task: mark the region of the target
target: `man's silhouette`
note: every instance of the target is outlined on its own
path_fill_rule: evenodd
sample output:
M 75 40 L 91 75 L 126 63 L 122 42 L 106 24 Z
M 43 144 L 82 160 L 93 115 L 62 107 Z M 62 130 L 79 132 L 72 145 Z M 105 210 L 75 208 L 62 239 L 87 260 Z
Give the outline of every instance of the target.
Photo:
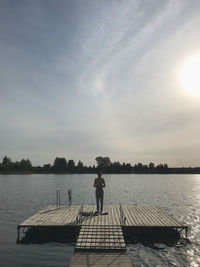
M 97 212 L 99 212 L 99 201 L 100 203 L 100 213 L 102 213 L 103 209 L 103 198 L 104 194 L 103 187 L 105 187 L 105 182 L 103 178 L 100 176 L 102 176 L 102 172 L 100 172 L 102 171 L 98 172 L 98 176 L 99 177 L 95 178 L 94 182 L 94 186 L 96 189 L 96 193 L 95 191 L 96 198 Z

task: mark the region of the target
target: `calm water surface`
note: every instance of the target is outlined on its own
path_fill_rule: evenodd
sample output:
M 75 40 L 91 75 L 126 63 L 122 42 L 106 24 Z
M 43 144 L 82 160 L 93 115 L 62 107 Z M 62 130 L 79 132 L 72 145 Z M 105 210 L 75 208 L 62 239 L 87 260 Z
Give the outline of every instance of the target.
M 42 245 L 28 245 L 16 244 L 17 230 L 17 225 L 30 216 L 47 205 L 55 204 L 55 200 L 56 188 L 61 188 L 61 203 L 67 204 L 67 190 L 72 187 L 72 192 L 73 204 L 95 204 L 94 190 L 93 185 L 94 175 L 0 175 L 0 266 L 69 266 L 70 259 L 73 254 L 73 245 L 63 245 L 54 243 Z M 156 244 L 159 250 L 154 249 L 140 244 L 134 245 L 128 245 L 128 252 L 132 258 L 135 266 L 190 266 L 195 267 L 200 266 L 200 175 L 131 175 L 104 175 L 106 183 L 104 204 L 117 204 L 120 202 L 123 204 L 147 204 L 158 205 L 165 209 L 183 222 L 191 226 L 191 230 L 189 234 L 190 244 L 186 244 L 169 247 L 163 244 Z

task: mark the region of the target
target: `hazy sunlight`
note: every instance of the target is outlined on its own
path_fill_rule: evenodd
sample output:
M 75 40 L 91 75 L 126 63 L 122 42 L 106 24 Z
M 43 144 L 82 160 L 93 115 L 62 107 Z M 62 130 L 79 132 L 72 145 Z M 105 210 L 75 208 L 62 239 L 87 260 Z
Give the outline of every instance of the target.
M 194 57 L 187 61 L 181 70 L 180 75 L 182 85 L 185 90 L 191 94 L 196 96 L 200 96 L 200 57 Z

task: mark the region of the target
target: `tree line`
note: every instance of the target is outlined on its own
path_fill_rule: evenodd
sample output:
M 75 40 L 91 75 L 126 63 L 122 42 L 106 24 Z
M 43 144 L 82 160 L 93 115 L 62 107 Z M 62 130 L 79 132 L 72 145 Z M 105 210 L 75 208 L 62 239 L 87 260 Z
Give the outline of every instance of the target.
M 53 164 L 45 164 L 42 166 L 32 166 L 30 159 L 23 159 L 19 161 L 13 162 L 9 157 L 5 156 L 0 164 L 0 173 L 80 173 L 78 174 L 87 173 L 96 173 L 99 171 L 110 174 L 129 174 L 133 173 L 140 174 L 186 174 L 200 174 L 200 167 L 193 167 L 169 168 L 166 163 L 156 165 L 151 162 L 147 165 L 145 164 L 139 163 L 132 165 L 129 163 L 120 163 L 119 161 L 111 162 L 110 157 L 103 157 L 99 156 L 95 158 L 96 162 L 96 166 L 88 166 L 84 165 L 80 159 L 76 165 L 75 161 L 73 159 L 67 160 L 63 157 L 56 157 Z
M 30 160 L 28 159 L 23 159 L 19 161 L 13 162 L 9 157 L 5 156 L 0 164 L 0 173 L 94 173 L 97 167 L 93 166 L 84 166 L 83 162 L 80 159 L 77 164 L 75 164 L 75 160 L 71 159 L 67 161 L 64 157 L 56 157 L 53 164 L 45 164 L 42 166 L 33 166 Z

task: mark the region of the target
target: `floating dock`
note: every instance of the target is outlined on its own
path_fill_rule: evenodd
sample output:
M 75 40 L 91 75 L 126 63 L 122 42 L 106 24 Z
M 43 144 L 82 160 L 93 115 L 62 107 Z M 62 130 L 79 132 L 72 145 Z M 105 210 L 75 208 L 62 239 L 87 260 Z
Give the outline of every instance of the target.
M 137 231 L 145 230 L 146 231 L 150 231 L 153 229 L 165 230 L 174 229 L 178 231 L 185 230 L 187 235 L 187 227 L 161 208 L 149 205 L 108 205 L 104 207 L 103 214 L 95 215 L 96 205 L 76 205 L 68 206 L 62 205 L 60 206 L 49 206 L 42 210 L 18 225 L 18 240 L 20 240 L 20 230 L 40 229 L 44 230 L 55 229 L 64 229 L 76 233 L 74 255 L 72 258 L 70 266 L 72 267 L 85 266 L 126 266 L 128 267 L 133 266 L 131 260 L 126 252 L 126 244 L 124 236 L 124 232 L 128 236 Z
M 79 214 L 82 212 L 95 213 L 96 207 L 95 205 L 77 205 L 67 206 L 64 205 L 60 206 L 49 206 L 34 215 L 18 225 L 18 228 L 35 227 L 61 227 L 89 225 L 96 225 L 103 226 L 107 225 L 133 227 L 160 227 L 185 228 L 187 227 L 179 222 L 179 221 L 162 209 L 158 207 L 149 205 L 108 205 L 104 207 L 104 213 L 108 213 L 107 215 L 91 216 L 86 217 Z

